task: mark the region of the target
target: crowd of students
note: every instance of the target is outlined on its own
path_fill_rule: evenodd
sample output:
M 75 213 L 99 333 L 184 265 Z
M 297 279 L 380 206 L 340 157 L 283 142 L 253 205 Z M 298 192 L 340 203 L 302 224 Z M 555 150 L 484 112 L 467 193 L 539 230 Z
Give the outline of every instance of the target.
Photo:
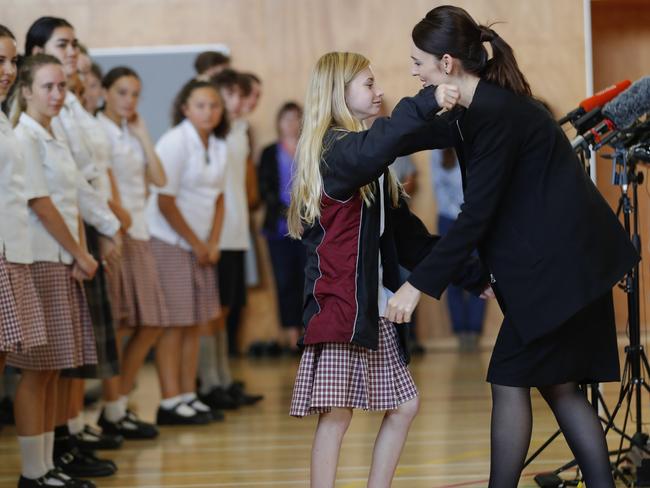
M 120 65 L 104 74 L 76 38 L 74 27 L 65 19 L 41 16 L 29 28 L 21 55 L 12 31 L 0 25 L 0 209 L 0 368 L 19 374 L 14 403 L 15 420 L 22 465 L 18 487 L 93 487 L 86 477 L 111 476 L 118 468 L 112 461 L 94 456 L 95 449 L 118 449 L 124 440 L 156 438 L 159 425 L 200 425 L 224 419 L 223 410 L 257 403 L 263 396 L 249 394 L 242 383 L 232 378 L 228 355 L 236 349 L 236 333 L 246 299 L 245 254 L 250 245 L 249 208 L 258 198 L 250 132 L 246 117 L 260 101 L 262 83 L 256 75 L 231 70 L 229 57 L 217 52 L 204 52 L 196 58 L 197 76 L 181 86 L 172 106 L 172 127 L 154 142 L 137 107 L 144 87 L 136 70 Z M 129 394 L 135 389 L 138 373 L 153 348 L 161 395 L 154 426 L 129 409 Z M 95 429 L 84 423 L 84 379 L 101 378 L 103 407 Z M 295 313 L 291 325 L 299 325 Z

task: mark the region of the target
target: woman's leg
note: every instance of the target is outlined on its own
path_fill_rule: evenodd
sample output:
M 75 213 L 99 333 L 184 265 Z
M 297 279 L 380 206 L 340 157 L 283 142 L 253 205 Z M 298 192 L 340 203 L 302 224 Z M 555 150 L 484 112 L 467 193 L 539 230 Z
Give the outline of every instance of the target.
M 601 423 L 596 412 L 589 403 L 586 396 L 578 387 L 577 383 L 568 383 L 564 384 L 537 388 L 552 410 L 567 442 L 578 462 L 586 484 L 590 488 L 614 488 L 614 484 L 605 436 Z
M 341 444 L 352 418 L 352 409 L 342 408 L 332 408 L 331 412 L 320 415 L 313 442 L 311 458 L 311 477 L 310 488 L 333 488 L 335 484 L 336 474 Z
M 141 326 L 134 331 L 123 353 L 121 375 L 120 396 L 126 396 L 133 390 L 138 373 L 142 366 L 150 350 L 158 341 L 164 332 L 165 328 L 159 327 Z
M 412 422 L 419 410 L 419 398 L 416 397 L 404 403 L 394 410 L 387 411 L 385 415 L 375 442 L 368 484 L 368 488 L 390 488 L 397 465 Z
M 492 384 L 491 452 L 490 478 L 489 483 L 489 488 L 517 488 L 530 442 L 532 427 L 532 412 L 530 396 L 530 389 L 526 387 L 515 387 Z

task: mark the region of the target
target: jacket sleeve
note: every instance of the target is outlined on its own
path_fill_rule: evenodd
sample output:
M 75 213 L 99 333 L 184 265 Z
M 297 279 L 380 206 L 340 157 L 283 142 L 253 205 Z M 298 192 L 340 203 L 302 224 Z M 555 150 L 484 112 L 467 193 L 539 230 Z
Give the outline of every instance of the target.
M 492 116 L 489 120 L 481 121 L 473 130 L 474 135 L 466 168 L 466 178 L 465 201 L 461 207 L 461 212 L 449 231 L 414 270 L 408 280 L 413 286 L 438 299 L 447 286 L 463 275 L 463 267 L 486 233 L 498 207 L 501 197 L 505 190 L 517 156 L 517 145 L 513 140 L 515 132 L 512 122 L 505 117 L 496 119 Z M 485 276 L 487 272 L 478 266 L 474 273 L 478 276 Z
M 332 131 L 325 148 L 326 172 L 333 177 L 335 184 L 328 189 L 335 198 L 345 199 L 360 188 L 376 180 L 394 160 L 398 156 L 406 155 L 432 147 L 447 147 L 453 144 L 447 119 L 434 115 L 440 110 L 435 99 L 435 87 L 431 86 L 420 91 L 416 96 L 402 99 L 395 108 L 390 117 L 377 119 L 369 130 L 357 132 Z
M 417 267 L 434 249 L 440 240 L 440 236 L 430 234 L 420 219 L 411 212 L 405 200 L 400 198 L 399 206 L 392 209 L 392 220 L 394 227 L 394 236 L 396 244 L 399 264 L 410 271 Z M 474 294 L 478 295 L 483 291 L 488 281 L 488 272 L 477 257 L 470 255 L 462 264 L 451 282 L 455 285 L 461 287 Z

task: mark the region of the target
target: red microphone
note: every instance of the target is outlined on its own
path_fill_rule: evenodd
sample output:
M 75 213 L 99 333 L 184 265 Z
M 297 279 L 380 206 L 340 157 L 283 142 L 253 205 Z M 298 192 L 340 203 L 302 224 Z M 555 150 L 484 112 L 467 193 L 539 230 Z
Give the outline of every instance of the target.
M 601 107 L 605 104 L 610 101 L 622 92 L 632 85 L 630 80 L 623 80 L 602 90 L 580 102 L 578 107 L 567 114 L 558 121 L 561 126 L 567 122 L 574 122 L 579 119 L 584 115 L 593 110 Z

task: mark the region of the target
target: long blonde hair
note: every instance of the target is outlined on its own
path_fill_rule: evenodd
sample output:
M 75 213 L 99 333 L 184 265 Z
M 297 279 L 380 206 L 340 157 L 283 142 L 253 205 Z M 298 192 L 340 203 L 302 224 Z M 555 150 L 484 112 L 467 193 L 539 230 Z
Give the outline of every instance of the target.
M 312 226 L 320 216 L 323 187 L 321 168 L 323 161 L 323 154 L 327 149 L 324 145 L 324 138 L 329 129 L 341 131 L 343 137 L 345 132 L 356 132 L 365 130 L 363 122 L 353 116 L 345 102 L 345 89 L 354 77 L 370 65 L 369 60 L 361 54 L 346 52 L 331 52 L 324 55 L 318 60 L 312 73 L 305 100 L 302 131 L 297 147 L 295 160 L 297 166 L 291 190 L 291 201 L 288 212 L 289 236 L 300 239 L 305 225 Z M 397 205 L 401 189 L 395 177 L 389 172 L 389 182 L 390 194 L 393 205 Z M 359 189 L 360 194 L 367 206 L 373 203 L 374 184 L 368 184 Z

